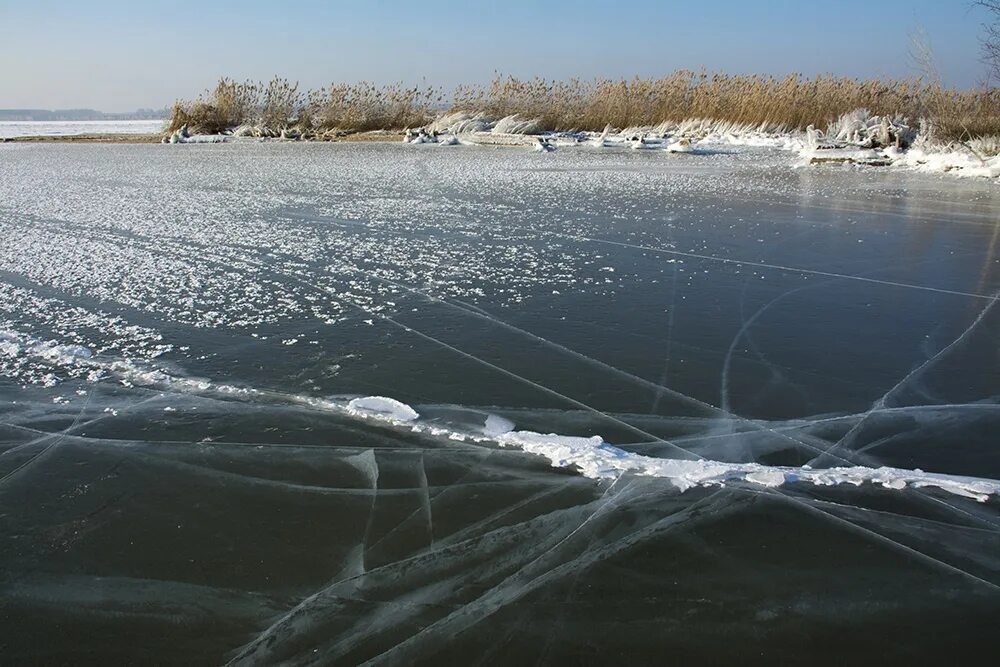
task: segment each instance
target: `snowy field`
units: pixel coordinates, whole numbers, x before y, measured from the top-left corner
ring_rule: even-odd
[[[116,121],[0,121],[0,138],[6,138],[28,136],[64,136],[102,134],[155,134],[162,131],[164,120],[123,120]]]
[[[674,656],[717,663],[779,664],[826,646],[813,663],[926,661],[989,648],[1000,607],[1000,303],[1000,192],[991,181],[860,166],[802,167],[776,147],[716,145],[693,153],[580,147],[544,152],[471,146],[247,142],[199,145],[3,145],[0,154],[0,553],[7,657],[64,663],[85,651],[105,662],[463,664],[520,660],[601,664]]]

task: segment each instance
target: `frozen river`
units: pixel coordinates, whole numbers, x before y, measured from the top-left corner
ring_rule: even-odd
[[[946,659],[994,647],[1000,601],[1000,330],[1000,190],[992,183],[878,170],[793,168],[788,154],[762,149],[733,149],[698,155],[574,148],[548,154],[509,149],[403,145],[248,143],[215,145],[3,145],[0,152],[0,649],[10,662],[385,664],[611,664],[692,659],[717,664],[780,664],[804,655],[814,664]]]
[[[164,124],[164,120],[127,120],[123,121],[0,121],[0,138],[5,138],[29,136],[63,136],[86,135],[121,134],[156,134],[162,131]]]

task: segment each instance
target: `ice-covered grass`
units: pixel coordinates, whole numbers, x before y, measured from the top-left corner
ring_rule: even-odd
[[[978,137],[965,142],[974,154],[982,158],[991,158],[1000,156],[1000,135]]]
[[[442,114],[432,122],[426,126],[426,130],[431,133],[448,134],[467,134],[491,131],[496,124],[483,113],[476,113],[456,111]]]
[[[802,131],[793,131],[782,125],[765,123],[758,126],[705,119],[691,119],[678,123],[663,123],[657,126],[631,127],[616,131],[609,127],[600,133],[581,133],[576,141],[566,144],[559,141],[560,134],[553,135],[553,145],[580,145],[603,148],[624,147],[664,150],[673,153],[693,153],[718,147],[769,147],[797,153],[805,165],[852,164],[881,167],[893,166],[931,173],[948,173],[958,176],[997,179],[1000,174],[1000,137],[983,137],[963,142],[934,140],[931,126],[910,127],[904,119],[876,116],[863,108],[843,115],[822,130],[811,126]]]

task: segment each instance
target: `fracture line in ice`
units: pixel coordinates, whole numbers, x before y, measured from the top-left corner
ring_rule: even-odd
[[[45,459],[46,455],[56,447],[73,430],[79,426],[82,416],[89,406],[93,395],[88,393],[85,401],[76,415],[72,423],[60,432],[36,440],[31,444],[36,444],[51,439],[40,451],[0,478],[0,486],[37,463]],[[22,449],[22,445],[3,452],[6,454],[11,451]]]
[[[897,282],[838,273],[745,260],[740,260],[709,255],[645,246],[617,241],[568,234],[552,233],[552,235],[572,240],[606,244],[626,247],[658,253],[719,262],[728,264],[750,266],[848,280],[859,281],[887,286],[905,288],[982,299],[991,300],[995,298],[989,295]]]
[[[442,298],[401,283],[362,271],[371,277],[470,315],[484,319],[496,325],[523,335],[557,350],[629,379],[642,386],[648,387],[656,391],[659,398],[664,393],[699,407],[722,413],[726,417],[749,424],[754,428],[771,433],[817,453],[823,451],[814,445],[786,433],[781,433],[731,412],[677,391],[660,383],[656,383],[613,366],[509,323],[480,308]],[[668,441],[655,436],[651,436],[655,442],[678,447],[675,441]],[[845,463],[853,463],[849,459],[837,456]],[[514,376],[520,380],[531,382],[520,376]],[[644,436],[650,434],[640,431]],[[683,448],[679,448],[686,452],[692,453]],[[567,397],[557,394],[563,398]]]
[[[973,322],[953,341],[906,375],[874,402],[872,406],[852,428],[841,438],[820,455],[813,459],[810,463],[816,462],[824,455],[836,455],[831,453],[849,444],[864,425],[870,415],[885,408],[887,400],[911,379],[918,376],[939,359],[946,355],[968,337],[982,321],[1000,298],[1000,293],[993,295],[991,300],[982,310]]]
[[[731,407],[729,397],[729,382],[731,365],[736,346],[755,321],[774,305],[784,299],[811,286],[806,286],[793,289],[780,294],[756,311],[754,315],[744,321],[731,342],[724,359],[721,381],[721,407],[726,413],[731,413]]]
[[[812,510],[851,530],[876,539],[933,566],[939,567],[984,585],[994,590],[1000,590],[1000,586],[963,569],[957,567],[900,542],[869,528],[867,528],[845,518],[837,516],[833,513],[811,503],[801,502],[798,505]]]
[[[667,338],[664,353],[665,360],[659,383],[660,387],[665,387],[670,367],[673,338],[673,331],[675,322],[678,270],[677,263],[673,264],[671,283],[670,298],[668,306]],[[659,389],[656,393],[653,403],[650,409],[651,414],[656,412],[662,399],[665,389]]]
[[[502,581],[438,621],[420,629],[411,636],[364,663],[366,665],[405,664],[426,653],[428,648],[456,635],[480,622],[502,608],[525,597],[538,588],[576,573],[637,545],[656,535],[662,535],[697,520],[705,511],[717,516],[726,510],[726,500],[721,501],[712,495],[648,525],[627,528],[623,535],[612,541],[595,546],[588,544],[582,547],[578,553],[566,555],[558,552],[555,547],[545,549],[540,555],[516,570]],[[569,538],[563,538],[556,546],[566,545]]]
[[[721,486],[731,482],[745,482],[766,487],[777,487],[789,483],[805,483],[823,486],[872,483],[891,489],[935,487],[953,494],[973,498],[981,502],[1000,492],[1000,481],[886,467],[849,466],[826,468],[771,466],[755,463],[731,463],[707,460],[689,460],[654,458],[626,451],[605,442],[600,436],[582,437],[514,430],[511,423],[485,422],[479,433],[462,432],[421,422],[417,411],[405,403],[386,397],[362,397],[344,401],[306,397],[293,397],[296,403],[431,435],[475,442],[493,442],[504,447],[513,447],[547,458],[554,467],[577,468],[583,475],[596,479],[614,479],[625,473],[664,478],[682,491],[699,486]],[[172,376],[162,371],[145,369],[125,361],[106,361],[77,349],[68,354],[50,353],[59,346],[26,346],[29,351],[64,363],[79,364],[99,369],[133,383],[164,386],[183,392],[268,398],[281,395],[249,388],[243,389]],[[645,432],[613,416],[598,413],[647,436]],[[7,337],[25,341],[27,337],[6,332]],[[467,353],[442,343],[462,355]],[[511,372],[496,368],[507,375]]]

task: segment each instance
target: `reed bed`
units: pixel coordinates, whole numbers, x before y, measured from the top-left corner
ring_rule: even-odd
[[[293,128],[303,133],[314,134],[360,132],[381,129],[401,129],[421,126],[433,120],[432,108],[443,105],[442,92],[430,87],[407,87],[400,84],[381,86],[366,82],[354,84],[334,84],[324,90],[301,92],[297,84],[277,77],[266,84],[251,81],[237,82],[222,78],[216,86],[194,101],[176,101],[166,130],[170,133],[185,125],[194,133],[216,134],[242,126],[255,126],[277,131]]]
[[[487,87],[462,87],[455,94],[454,109],[500,117],[516,115],[537,119],[543,130],[600,130],[608,125],[618,128],[655,125],[695,118],[793,130],[826,126],[844,114],[861,108],[877,115],[931,121],[940,140],[950,140],[1000,134],[1000,89],[955,90],[919,80],[868,80],[822,76],[810,79],[797,74],[781,78],[756,75],[709,74],[705,72],[679,71],[661,79],[610,80],[555,82],[538,79],[497,78]]]
[[[873,114],[907,119],[914,124],[923,119],[939,141],[963,140],[1000,134],[1000,88],[957,90],[919,79],[897,80],[861,79],[827,76],[808,78],[796,73],[785,77],[715,74],[682,70],[658,79],[552,81],[498,77],[487,86],[458,86],[447,104],[441,91],[432,87],[378,86],[370,83],[336,84],[324,90],[302,93],[296,84],[277,78],[267,84],[224,80],[194,101],[178,101],[169,125],[170,132],[186,124],[195,132],[216,133],[244,125],[257,125],[274,129],[295,128],[318,136],[372,130],[396,130],[423,126],[443,111],[461,111],[498,119],[514,116],[530,121],[535,131],[600,130],[609,125],[618,128],[649,126],[695,118],[788,130],[827,126],[843,114],[863,107]]]

